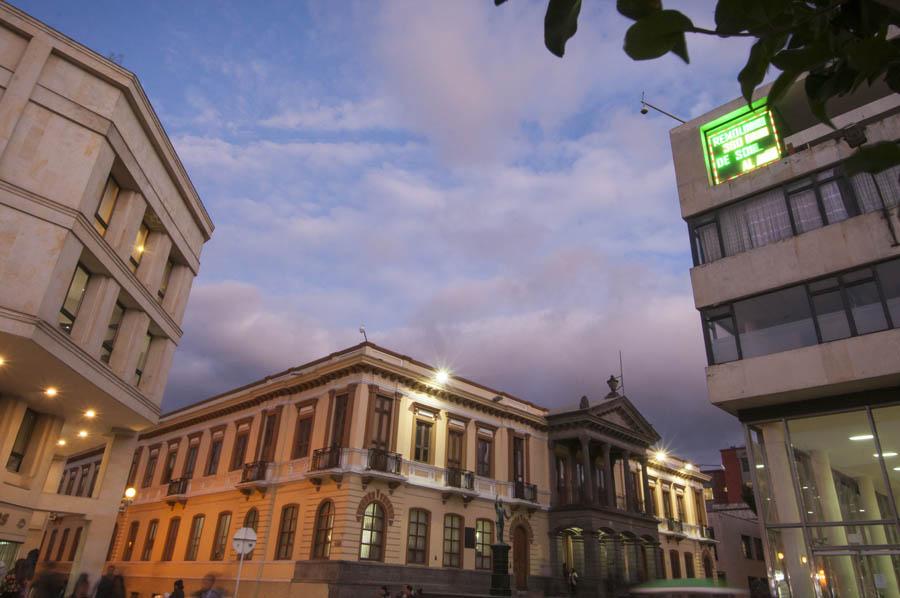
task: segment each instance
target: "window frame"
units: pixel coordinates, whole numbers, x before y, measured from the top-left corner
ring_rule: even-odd
[[[491,546],[494,540],[494,523],[489,519],[481,518],[476,520],[475,570],[492,570],[492,553]],[[488,527],[489,541],[485,542],[484,534],[485,530],[479,530],[479,526],[486,526]],[[481,547],[482,554],[479,553],[479,547]]]
[[[21,474],[33,440],[36,429],[40,420],[40,413],[27,407],[20,421],[6,465],[6,470],[12,473]],[[17,451],[17,447],[20,443],[21,439],[21,445]]]
[[[334,523],[334,502],[330,499],[325,499],[319,505],[316,510],[313,533],[313,539],[310,559],[326,560],[330,559],[330,551],[332,544],[332,539]]]
[[[250,527],[254,532],[258,532],[259,522],[259,510],[255,507],[251,507],[245,514],[243,520],[242,527]],[[251,550],[250,552],[244,555],[244,560],[252,560],[255,550]],[[253,516],[251,519],[251,512]]]
[[[139,521],[132,521],[129,526],[123,551],[121,560],[126,562],[131,561],[134,553],[134,549],[139,531],[140,523]]]
[[[236,471],[242,469],[246,461],[252,425],[252,418],[246,418],[235,423],[235,435],[232,442],[231,453],[228,465],[228,471]],[[238,440],[243,439],[243,443],[239,445]],[[240,428],[246,424],[246,429],[242,430]],[[237,451],[240,445],[240,452]]]
[[[156,535],[158,530],[159,520],[154,518],[149,521],[147,527],[140,557],[140,561],[151,561],[152,553],[155,543]]]
[[[118,300],[117,300],[113,308],[104,338],[101,344],[101,349],[100,360],[104,363],[109,363],[118,335],[127,307]],[[108,338],[110,331],[112,331],[112,336]],[[118,318],[115,317],[118,313]]]
[[[65,551],[67,545],[70,532],[70,528],[64,528],[60,540],[60,542],[57,548],[55,562],[62,562]]]
[[[446,568],[454,568],[459,569],[463,567],[463,549],[464,519],[461,515],[454,513],[445,513],[443,524],[442,553],[442,566]],[[454,527],[450,522],[454,521],[459,524]],[[452,531],[456,531],[456,539],[453,538]],[[452,533],[448,536],[448,531]]]
[[[204,476],[214,476],[218,474],[218,470],[221,463],[221,457],[224,446],[225,434],[226,426],[223,425],[210,430],[210,446],[206,456],[206,461],[204,469]],[[218,444],[218,449],[214,450],[215,444]]]
[[[166,535],[163,547],[163,551],[160,560],[164,562],[172,561],[174,556],[175,546],[180,528],[181,516],[170,517],[168,525]]]
[[[431,512],[426,509],[416,507],[409,509],[407,521],[406,565],[428,566],[429,562],[430,542]],[[417,546],[419,539],[424,539],[424,545],[422,549],[410,547],[410,541],[415,538]],[[414,513],[418,515],[424,515],[424,522],[418,520],[413,522],[412,518]],[[424,534],[419,533],[424,527]],[[421,560],[419,560],[419,554],[421,554]]]
[[[213,540],[210,551],[210,561],[223,561],[227,553],[227,546],[232,519],[232,511],[223,511],[218,514]]]
[[[205,524],[205,514],[201,513],[193,515],[186,546],[185,551],[184,561],[196,561],[199,553],[199,549],[202,539],[202,535]]]
[[[72,543],[70,547],[68,556],[67,561],[74,562],[81,539],[81,536],[83,531],[83,527],[79,526],[75,530]]]
[[[358,555],[358,560],[380,562],[384,561],[384,553],[386,530],[386,519],[383,507],[378,501],[372,501],[365,507],[362,518]],[[363,556],[364,548],[368,548],[368,556]],[[369,540],[366,540],[367,531]]]
[[[476,424],[476,440],[475,447],[476,475],[493,479],[494,475],[495,445],[495,430],[486,427],[480,424]],[[480,448],[482,443],[488,444],[488,455],[486,464],[486,468],[482,468],[481,452]]]
[[[129,256],[128,265],[132,272],[136,274],[139,267],[142,261],[144,253],[146,253],[146,246],[151,230],[145,220],[142,221],[136,234]]]
[[[412,449],[411,453],[413,461],[429,464],[433,464],[434,458],[434,438],[436,425],[434,421],[419,417],[415,417],[413,424],[413,428]],[[420,426],[427,430],[427,434],[423,433],[422,438],[422,442],[420,445],[419,430]]]
[[[100,236],[104,237],[107,232],[117,205],[118,197],[123,190],[114,177],[111,175],[108,177],[94,213],[94,227]],[[110,203],[108,221],[104,219],[100,212],[105,200],[107,196],[107,192],[110,188],[112,183],[115,188],[112,199]]]
[[[158,461],[159,453],[161,449],[161,445],[157,444],[148,449],[148,457],[144,467],[144,474],[141,481],[141,488],[147,488],[152,486],[154,481]]]
[[[299,505],[296,503],[291,503],[283,505],[280,512],[279,525],[276,538],[274,560],[293,560],[294,548],[299,516]]]
[[[291,442],[291,459],[294,460],[308,457],[311,452],[316,412],[315,407],[317,401],[314,399],[310,401],[304,401],[296,404],[296,420],[294,426],[294,433]]]

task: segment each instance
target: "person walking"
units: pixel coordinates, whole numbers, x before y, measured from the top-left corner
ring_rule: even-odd
[[[71,593],[69,598],[89,598],[90,594],[90,588],[89,577],[87,573],[81,573],[78,578]]]
[[[575,595],[577,591],[578,575],[574,567],[573,566],[569,573],[568,583],[569,587],[570,594]]]
[[[173,591],[170,593],[169,598],[185,598],[184,589],[184,585],[183,580],[179,579],[174,582]]]
[[[217,589],[214,586],[216,579],[215,575],[210,573],[203,577],[201,588],[198,592],[195,592],[193,596],[196,598],[222,598],[221,592]]]

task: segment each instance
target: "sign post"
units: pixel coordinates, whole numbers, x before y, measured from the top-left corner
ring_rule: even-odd
[[[243,527],[238,529],[233,537],[233,547],[236,553],[240,555],[239,565],[235,583],[234,598],[238,598],[238,593],[244,559],[245,555],[253,551],[255,547],[257,539],[257,533],[251,528]]]

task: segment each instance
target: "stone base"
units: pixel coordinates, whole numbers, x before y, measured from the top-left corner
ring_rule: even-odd
[[[510,546],[505,544],[491,544],[493,566],[491,580],[490,595],[495,596],[511,596],[509,565],[509,554]]]

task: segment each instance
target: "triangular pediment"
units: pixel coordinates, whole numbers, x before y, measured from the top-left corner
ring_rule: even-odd
[[[660,437],[651,424],[646,420],[632,403],[624,395],[613,399],[608,399],[590,408],[590,414],[616,427],[624,428],[648,439],[651,443],[657,441]]]

